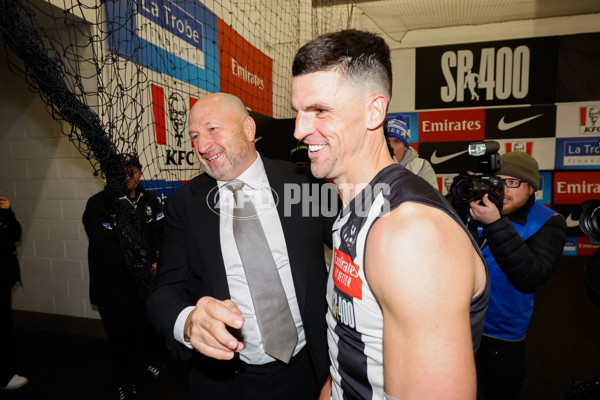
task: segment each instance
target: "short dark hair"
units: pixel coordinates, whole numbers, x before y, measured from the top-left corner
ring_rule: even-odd
[[[373,33],[354,29],[349,29],[336,32],[325,34],[310,41],[299,49],[292,64],[292,73],[294,77],[320,71],[338,70],[347,80],[368,80],[379,82],[386,91],[389,99],[392,91],[392,68],[389,47],[383,38]]]

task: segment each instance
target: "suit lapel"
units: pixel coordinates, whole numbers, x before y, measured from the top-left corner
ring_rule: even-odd
[[[203,262],[207,279],[210,284],[214,297],[221,300],[229,299],[230,295],[227,280],[226,272],[223,260],[220,238],[220,222],[219,215],[207,205],[210,204],[217,204],[212,202],[213,197],[218,202],[219,195],[215,179],[209,178],[193,192],[190,202],[190,214],[196,226],[192,227],[195,233],[193,236],[196,239],[194,245],[199,257]]]

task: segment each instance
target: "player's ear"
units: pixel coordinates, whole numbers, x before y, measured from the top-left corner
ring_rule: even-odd
[[[368,100],[367,105],[367,119],[366,124],[368,129],[371,131],[377,130],[383,123],[385,119],[386,114],[388,105],[388,101],[386,97],[382,94],[373,94]]]

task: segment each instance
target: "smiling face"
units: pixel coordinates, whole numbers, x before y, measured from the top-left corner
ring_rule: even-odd
[[[218,180],[229,181],[235,179],[251,165],[256,158],[256,154],[254,145],[255,127],[254,121],[248,114],[240,100],[234,96],[220,93],[206,95],[197,101],[190,113],[189,130],[195,153],[208,175]]]
[[[316,178],[329,178],[336,181],[349,182],[349,178],[356,170],[361,168],[361,152],[364,148],[365,134],[367,130],[367,123],[368,94],[347,82],[335,71],[322,71],[294,77],[292,84],[292,105],[298,112],[296,120],[294,137],[298,139],[303,139],[309,150],[308,154],[311,162],[311,171]]]

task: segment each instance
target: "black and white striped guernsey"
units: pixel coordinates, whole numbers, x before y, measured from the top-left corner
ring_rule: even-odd
[[[384,380],[382,339],[383,335],[383,319],[382,312],[367,282],[364,266],[364,255],[367,238],[370,228],[378,219],[405,202],[414,202],[437,208],[447,213],[463,228],[482,259],[477,244],[468,233],[460,219],[445,198],[428,183],[398,164],[393,164],[380,171],[366,188],[354,198],[338,217],[333,228],[333,253],[327,288],[328,311],[326,316],[328,328],[328,343],[331,361],[332,385],[332,399],[383,399]],[[474,350],[478,347],[483,327],[490,288],[488,277],[484,292],[471,302],[471,326]]]

